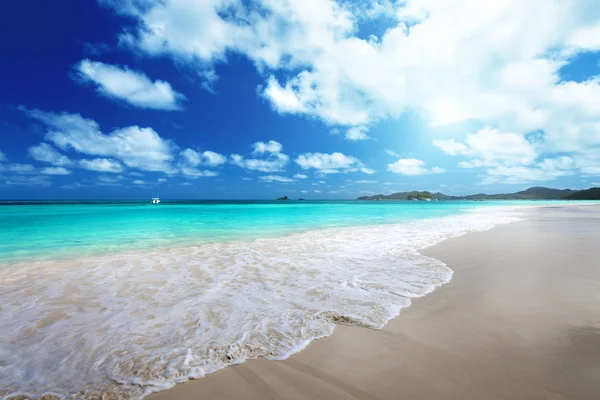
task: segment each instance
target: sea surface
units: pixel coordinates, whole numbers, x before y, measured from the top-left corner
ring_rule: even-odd
[[[0,202],[0,399],[22,394],[34,398],[49,394],[61,398],[85,398],[110,393],[112,398],[135,399],[251,358],[283,359],[305,347],[311,340],[332,334],[335,324],[349,324],[380,329],[415,297],[423,296],[450,280],[453,272],[444,263],[421,255],[418,251],[448,238],[518,220],[523,206],[552,206],[564,202],[374,201],[304,201],[272,202],[166,201],[156,206],[144,202]]]

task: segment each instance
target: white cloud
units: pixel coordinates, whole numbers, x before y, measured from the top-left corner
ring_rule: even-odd
[[[561,164],[565,160],[553,159],[546,159],[538,166],[533,167],[523,166],[508,166],[500,165],[489,169],[482,182],[483,184],[502,183],[509,184],[526,183],[534,181],[547,181],[560,176],[571,175],[572,171],[563,169]]]
[[[600,160],[596,160],[593,155],[585,153],[573,156],[544,157],[542,151],[543,144],[539,140],[529,141],[522,135],[509,132],[502,132],[496,129],[484,128],[475,133],[467,135],[464,144],[453,140],[438,140],[433,143],[448,154],[466,156],[472,159],[458,162],[459,168],[484,168],[487,174],[483,178],[483,183],[521,183],[552,180],[560,176],[573,175],[578,169],[582,174],[600,172],[600,168],[595,172],[596,165],[600,165]]]
[[[13,163],[11,164],[3,164],[5,165],[0,164],[0,172],[4,171],[6,172],[10,172],[20,174],[33,174],[35,171],[35,167],[29,164]]]
[[[401,155],[391,150],[384,150],[385,153],[390,156],[397,158],[401,157]]]
[[[354,2],[327,0],[241,2],[227,0],[148,2],[101,0],[138,21],[137,30],[125,32],[120,38],[122,43],[150,56],[167,56],[203,71],[227,60],[228,53],[237,53],[247,57],[266,78],[259,92],[277,112],[299,114],[318,118],[332,125],[361,126],[386,118],[394,118],[408,111],[416,113],[435,126],[467,122],[523,136],[526,132],[543,131],[544,135],[536,150],[546,153],[568,152],[574,157],[591,149],[600,150],[600,78],[596,76],[580,82],[562,80],[560,70],[583,52],[600,50],[599,3],[586,0],[502,0],[488,1],[456,0],[452,1],[424,0]],[[366,38],[365,23],[385,28]],[[589,170],[600,167],[591,163],[592,158],[585,156]],[[446,149],[460,154],[461,147],[452,149],[446,141]]]
[[[118,173],[122,172],[123,168],[121,164],[117,161],[112,159],[104,158],[95,158],[97,159],[86,160],[88,159],[79,160],[79,167],[89,170],[101,172]]]
[[[360,126],[354,126],[350,128],[346,131],[345,137],[347,140],[354,141],[361,141],[370,139],[370,138],[367,134],[368,130],[370,129],[366,126],[362,125],[362,126],[358,125]]]
[[[318,194],[323,192],[320,190],[314,190],[313,192]]]
[[[466,141],[468,147],[473,155],[487,163],[502,162],[509,164],[531,164],[538,157],[532,145],[521,135],[509,132],[501,132],[497,129],[483,128],[474,134],[468,135]]]
[[[307,179],[308,177],[307,175],[303,174],[298,174],[294,175],[294,178],[299,179]]]
[[[181,156],[185,159],[186,163],[194,167],[200,165],[204,165],[213,167],[218,166],[223,164],[227,161],[226,157],[218,153],[210,151],[198,152],[192,149],[188,148],[181,152]]]
[[[48,167],[41,170],[41,173],[47,175],[70,175],[71,171],[63,167]]]
[[[167,181],[167,179],[165,178],[159,178],[158,177],[157,182],[162,183],[168,182]]]
[[[143,128],[136,126],[131,126],[115,130],[109,134],[102,133],[95,121],[84,118],[80,114],[58,113],[52,113],[35,110],[30,110],[26,113],[31,117],[41,121],[49,127],[45,138],[62,150],[71,149],[82,154],[117,159],[128,167],[149,171],[172,173],[177,172],[171,163],[174,157],[177,146],[169,140],[163,139],[151,128]]]
[[[404,175],[410,176],[428,174],[436,174],[443,173],[446,171],[441,168],[436,166],[430,169],[426,168],[424,162],[420,160],[412,158],[408,158],[406,159],[400,159],[394,163],[387,166],[387,169],[392,172]]]
[[[281,152],[282,150],[282,145],[275,141],[271,140],[267,143],[263,142],[257,142],[253,144],[253,154],[262,154],[267,153],[276,154]]]
[[[509,132],[502,132],[496,129],[488,128],[483,128],[473,134],[468,134],[464,143],[460,143],[453,139],[445,140],[434,140],[433,144],[449,155],[467,155],[475,158],[470,162],[463,162],[459,165],[464,168],[470,168],[484,166],[491,166],[501,163],[509,165],[527,165],[533,163],[538,156],[533,144],[528,141],[520,134]]]
[[[140,72],[131,70],[126,67],[121,67],[83,59],[76,67],[79,77],[86,82],[93,82],[97,87],[97,91],[102,95],[110,98],[124,101],[136,107],[145,108],[167,110],[175,110],[180,109],[180,103],[185,97],[181,94],[173,90],[171,86],[168,82],[158,80],[153,82],[144,74]]]
[[[352,183],[361,184],[371,184],[378,183],[377,181],[373,180],[357,180]]]
[[[5,155],[1,150],[0,153],[0,162],[3,162],[7,160],[6,156]]]
[[[123,185],[119,182],[125,179],[122,175],[114,176],[100,175],[97,180],[96,184],[100,186],[121,186]]]
[[[277,175],[269,175],[265,176],[261,176],[259,179],[263,181],[271,182],[275,182],[288,183],[294,182],[297,180],[290,178],[286,177]]]
[[[38,145],[31,147],[28,150],[29,156],[37,161],[50,163],[56,166],[69,166],[72,162],[69,158],[63,155],[55,149],[50,145],[43,142]]]
[[[78,183],[80,182],[75,182],[75,183],[63,185],[61,187],[62,189],[69,190],[80,189],[78,188],[88,187],[89,185]]]
[[[181,166],[180,169],[182,174],[188,177],[195,178],[208,177],[212,177],[217,176],[217,173],[213,171],[207,170],[200,170],[193,167],[185,166]]]
[[[364,165],[361,161],[354,157],[345,155],[339,152],[335,152],[330,154],[324,153],[305,153],[296,158],[295,162],[303,169],[315,169],[324,174],[344,172],[353,172],[360,171],[367,174],[373,174],[375,171],[364,166]]]
[[[281,153],[282,149],[282,145],[275,141],[271,140],[268,142],[257,142],[253,144],[253,150],[252,154],[258,156],[266,154],[267,157],[263,159],[245,159],[242,155],[236,154],[231,154],[231,161],[233,164],[245,169],[266,172],[277,172],[282,171],[289,161],[289,157],[285,154]]]
[[[134,184],[139,185],[144,185],[147,183],[143,180],[135,180],[131,182]]]
[[[49,180],[48,180],[46,176],[34,176],[36,175],[30,176],[17,175],[15,176],[11,176],[7,178],[4,182],[8,185],[29,186],[50,186],[51,184]]]
[[[220,154],[210,151],[205,151],[201,153],[189,148],[180,153],[180,157],[181,159],[178,166],[180,172],[187,177],[193,178],[210,177],[218,176],[216,172],[209,170],[201,170],[197,168],[199,165],[212,166],[217,166],[226,162],[226,158]]]
[[[451,155],[468,154],[470,149],[462,143],[460,143],[453,139],[446,139],[444,140],[434,140],[433,143],[436,147],[440,148],[444,153]]]

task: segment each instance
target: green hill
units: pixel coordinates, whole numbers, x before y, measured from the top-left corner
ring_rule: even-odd
[[[522,191],[514,193],[496,194],[489,195],[487,194],[478,194],[461,197],[464,199],[475,200],[489,200],[493,199],[500,200],[559,200],[577,192],[577,191],[569,189],[556,189],[541,187],[533,187]]]
[[[415,200],[436,199],[448,199],[452,196],[447,196],[441,193],[433,193],[426,191],[411,191],[409,192],[400,192],[389,195],[385,195],[381,194],[370,196],[363,196],[358,198],[358,200],[410,200],[417,199]]]
[[[565,197],[565,199],[572,200],[600,200],[600,187],[594,187],[596,188],[592,188],[576,192]]]
[[[487,194],[483,193],[464,196],[451,196],[440,193],[433,193],[426,191],[422,191],[400,192],[389,195],[378,194],[371,196],[363,196],[358,198],[358,200],[410,200],[414,199],[421,200],[427,199],[438,200],[558,200],[568,198],[581,192],[569,189],[555,189],[543,187],[533,187],[522,191],[514,193],[492,194]]]

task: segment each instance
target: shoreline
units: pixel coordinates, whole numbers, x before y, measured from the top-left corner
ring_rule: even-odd
[[[180,378],[174,381],[179,383],[170,389],[164,391],[165,387],[163,385],[163,390],[149,395],[150,396],[167,396],[163,399],[172,398],[174,391],[181,387],[185,387],[186,392],[188,387],[193,387],[193,393],[198,385],[201,387],[208,384],[202,382],[213,379],[212,376],[220,374],[232,368],[235,372],[237,368],[245,368],[244,366],[249,363],[250,367],[257,363],[261,364],[265,362],[279,365],[280,362],[285,363],[294,362],[288,360],[293,360],[299,357],[303,358],[305,353],[310,355],[313,347],[319,347],[320,341],[329,341],[331,337],[339,337],[338,331],[345,331],[350,328],[353,332],[362,332],[360,333],[353,333],[353,335],[359,335],[358,339],[353,338],[359,342],[365,341],[367,346],[374,338],[361,339],[364,331],[371,332],[386,332],[391,327],[396,325],[396,321],[403,318],[406,313],[414,308],[417,304],[421,304],[421,300],[436,295],[439,291],[443,290],[446,286],[453,285],[454,279],[451,275],[460,269],[447,262],[444,254],[440,255],[430,254],[430,250],[434,250],[448,242],[453,242],[466,237],[477,236],[468,234],[477,232],[481,235],[497,230],[501,227],[519,224],[519,222],[512,222],[519,219],[522,224],[522,218],[525,214],[526,222],[529,215],[543,213],[577,212],[581,212],[585,214],[591,214],[592,218],[596,214],[600,207],[596,208],[591,211],[589,207],[578,207],[574,205],[560,206],[553,206],[547,205],[543,206],[519,206],[496,208],[490,209],[500,211],[504,216],[499,219],[499,214],[495,216],[486,214],[486,208],[481,208],[464,212],[453,216],[441,217],[447,221],[447,226],[438,226],[438,230],[434,230],[436,234],[429,234],[423,237],[415,230],[415,226],[412,226],[412,231],[419,237],[401,236],[397,236],[387,231],[387,236],[391,241],[384,246],[385,251],[389,252],[393,247],[397,247],[397,245],[390,247],[393,243],[397,243],[398,240],[404,244],[403,248],[410,253],[397,253],[402,258],[407,260],[411,259],[411,252],[417,256],[417,259],[421,259],[420,263],[421,267],[429,268],[436,265],[450,271],[449,279],[441,281],[437,284],[433,283],[433,287],[431,287],[429,291],[423,292],[414,296],[409,295],[405,298],[410,300],[413,304],[406,304],[399,307],[403,310],[398,318],[398,312],[392,312],[392,316],[387,319],[387,321],[381,324],[375,324],[369,323],[370,328],[361,327],[361,319],[353,320],[353,312],[349,309],[341,314],[341,321],[346,321],[355,326],[343,325],[331,325],[331,329],[336,328],[334,334],[329,333],[321,336],[321,339],[312,338],[304,343],[300,343],[283,356],[279,357],[270,357],[271,360],[279,360],[284,359],[284,361],[269,361],[265,359],[255,359],[262,354],[258,353],[253,356],[246,357],[242,364],[236,365],[235,357],[233,360],[233,368],[231,365],[224,365],[214,372],[209,370],[206,375],[195,375],[202,376],[199,380],[181,383],[188,379],[181,374]],[[376,271],[370,271],[369,276],[361,277],[360,268],[353,273],[359,273],[358,278],[355,274],[354,280],[346,281],[340,281],[342,286],[347,285],[354,287],[360,288],[365,285],[364,289],[370,292],[374,288],[373,296],[377,297],[378,288],[371,286],[369,282],[374,282],[378,280],[370,274]],[[361,244],[365,248],[360,251],[360,245],[358,245],[359,254],[363,254],[366,249],[371,249],[371,252],[376,251],[381,251],[376,243],[371,241],[367,243],[363,240]],[[348,233],[348,230],[353,231],[355,227],[345,227],[343,228],[329,228],[325,230],[333,229],[341,235],[338,239],[345,244],[344,236],[346,239],[350,238],[343,235]],[[464,226],[460,228],[461,224],[467,222],[462,217],[467,215],[471,215],[470,221],[479,221],[468,228]],[[335,313],[333,313],[329,316],[324,319],[332,323],[338,321]],[[402,276],[401,268],[395,272],[391,271],[387,271],[386,277],[394,276],[399,273]],[[327,252],[316,258],[323,261],[331,259]],[[191,343],[184,344],[180,342],[179,346],[195,346],[194,343],[203,343],[193,339]],[[350,352],[358,350],[352,346],[346,349],[342,352]],[[108,393],[113,392],[112,397],[116,396],[121,391],[115,386],[115,392],[111,391]],[[354,254],[354,247],[350,247],[348,255]],[[410,282],[417,283],[408,275],[407,285]],[[264,398],[264,392],[258,397],[249,397],[250,399],[259,398]],[[427,274],[423,274],[421,278],[429,281]],[[288,398],[286,393],[276,398]],[[422,272],[413,271],[417,276],[421,276]],[[402,264],[398,264],[394,263],[395,268],[400,268]],[[241,398],[239,393],[230,398]],[[481,212],[481,217],[472,214],[474,210],[476,214]],[[322,312],[328,314],[326,305]],[[392,283],[387,277],[384,282]],[[381,330],[372,327],[383,326]],[[350,243],[354,243],[356,238],[352,238]],[[142,389],[149,386],[143,385],[139,387]],[[406,242],[402,242],[402,237],[405,237]],[[373,349],[374,353],[381,349]],[[367,363],[368,369],[373,367]],[[236,341],[234,347],[239,347]],[[193,375],[187,375],[193,379]],[[187,394],[183,393],[184,399]],[[397,234],[403,230],[396,231]],[[232,359],[228,358],[230,364]],[[375,297],[373,299],[369,301],[375,301]],[[238,248],[237,252],[242,251]],[[303,288],[308,286],[301,285]],[[305,233],[298,235],[307,235]],[[358,351],[359,356],[362,353]],[[307,399],[312,397],[303,397]],[[380,231],[377,235],[381,235]],[[201,302],[197,304],[203,305]],[[143,390],[148,393],[150,391]],[[429,225],[432,225],[430,220]],[[200,296],[199,300],[203,299]],[[308,348],[305,347],[308,343]],[[379,223],[377,226],[381,227]],[[406,224],[399,224],[402,226]],[[412,245],[413,250],[410,249]],[[167,335],[166,338],[171,337]],[[319,265],[318,262],[315,266]],[[272,366],[268,368],[274,368]],[[174,397],[177,399],[180,397]],[[333,339],[337,341],[338,339]]]
[[[528,263],[528,252],[542,258],[531,273],[552,272],[561,276],[560,268],[552,258],[560,256],[560,240],[577,243],[582,240],[586,242],[578,259],[589,264],[594,251],[589,242],[600,238],[600,228],[594,228],[593,218],[600,222],[598,209],[573,207],[530,207],[524,220],[496,226],[489,230],[447,239],[433,246],[420,250],[421,255],[445,262],[454,272],[452,280],[426,296],[412,299],[412,303],[380,330],[338,325],[331,336],[313,341],[303,350],[282,361],[259,359],[247,360],[242,364],[228,367],[199,379],[180,384],[169,390],[150,394],[146,399],[155,400],[205,398],[257,399],[268,398],[286,399],[333,398],[379,399],[396,398],[401,393],[410,398],[520,398],[593,399],[600,387],[586,375],[600,370],[587,363],[585,353],[590,353],[600,367],[600,353],[592,351],[594,345],[600,346],[600,311],[583,303],[580,295],[563,295],[576,312],[595,320],[598,325],[582,326],[582,318],[568,317],[568,310],[556,303],[554,311],[539,301],[540,294],[548,297],[547,289],[538,287],[539,294],[522,292],[523,281],[518,286],[524,304],[514,298],[514,281],[519,283],[517,271],[509,271],[510,279],[503,278],[496,260],[489,261],[495,256],[522,267]],[[547,359],[539,351],[540,341],[552,333],[552,329],[565,324],[576,334],[584,334],[583,350],[576,347],[561,355],[584,363],[583,377],[578,377],[559,368],[543,374],[539,370]],[[595,272],[583,265],[583,276],[574,276],[573,285],[582,279],[594,289],[600,289],[595,279],[589,279],[588,274],[600,280],[600,271]],[[549,217],[554,219],[555,229],[570,227],[568,232],[552,234],[541,228]],[[551,236],[558,244],[548,249],[539,247],[541,236]],[[500,247],[519,246],[521,254],[502,254]],[[551,383],[558,379],[575,380],[579,384],[558,386]],[[549,274],[544,279],[555,285],[561,282]],[[581,228],[590,234],[584,237],[573,238]],[[492,294],[488,305],[482,285]],[[527,283],[535,286],[535,275],[529,275]],[[532,303],[536,312],[529,316],[528,308]],[[582,214],[586,216],[573,224],[573,218]],[[473,293],[483,296],[484,304],[479,304],[483,298],[472,298]],[[580,292],[581,288],[567,288],[566,291]],[[476,250],[470,254],[464,251],[465,247]],[[486,273],[501,280],[495,283]],[[505,290],[507,298],[497,295]],[[504,312],[493,313],[498,307]],[[403,373],[390,375],[391,371]]]
[[[163,239],[146,241],[141,241],[132,245],[121,247],[121,245],[108,244],[99,248],[88,247],[81,249],[60,249],[59,255],[25,256],[13,256],[6,259],[0,259],[0,266],[25,265],[33,263],[54,262],[68,262],[79,259],[98,259],[104,257],[108,251],[113,255],[124,256],[130,255],[137,256],[141,252],[159,249],[166,251],[180,251],[197,247],[236,242],[245,243],[261,240],[276,239],[297,235],[301,235],[313,232],[326,232],[370,228],[383,228],[429,221],[435,219],[441,219],[468,215],[473,212],[479,212],[487,208],[479,206],[454,214],[388,222],[369,223],[334,226],[305,227],[286,230],[274,230],[258,236],[235,236],[208,240],[207,238],[188,237],[173,239],[164,244]],[[526,205],[506,205],[494,206],[488,210],[501,211],[516,211],[522,209],[557,206],[556,204],[540,204],[536,205],[528,204]],[[586,203],[582,204],[558,204],[558,206],[584,206],[600,205],[600,203]]]
[[[600,202],[594,201],[564,201],[558,204],[556,200],[536,200],[540,204],[506,204],[489,206],[477,205],[469,209],[463,210],[459,213],[442,216],[432,216],[424,218],[394,221],[390,222],[365,223],[334,226],[309,226],[269,231],[259,235],[255,232],[248,236],[242,236],[220,237],[216,239],[204,237],[200,239],[194,236],[171,239],[166,243],[164,239],[143,240],[125,246],[113,243],[100,246],[89,245],[79,249],[74,248],[63,248],[53,249],[50,253],[38,256],[22,255],[13,255],[4,259],[0,258],[0,267],[5,266],[45,262],[70,261],[82,258],[101,258],[108,252],[114,255],[136,255],[141,252],[161,249],[166,251],[190,249],[199,246],[235,242],[248,242],[265,239],[273,239],[319,231],[358,229],[376,227],[387,227],[402,224],[407,224],[434,219],[465,215],[485,209],[500,211],[515,211],[533,208],[560,207],[599,206]],[[488,200],[487,203],[502,202],[507,202],[507,200]],[[513,200],[517,202],[522,200]]]
[[[337,320],[375,328],[382,327],[414,298],[428,294],[436,286],[448,282],[452,271],[439,261],[421,256],[416,250],[469,231],[486,230],[497,224],[514,220],[514,214],[498,209],[496,213],[479,208],[477,213],[467,212],[440,218],[416,220],[411,223],[372,226],[358,230],[353,227],[303,233],[295,236],[261,240],[196,248],[191,251],[113,256],[82,262],[54,262],[18,266],[2,272],[6,283],[16,282],[20,284],[6,286],[6,305],[2,316],[10,339],[5,344],[7,370],[0,370],[9,386],[19,387],[10,370],[39,374],[41,380],[28,381],[38,386],[66,388],[53,393],[82,393],[83,397],[98,393],[137,397],[190,379],[204,376],[229,365],[261,356],[273,358],[291,354],[304,341],[330,335]],[[62,357],[46,357],[47,349],[72,354],[68,364],[59,363]],[[65,336],[75,340],[85,337],[86,345],[76,350],[64,341]],[[79,377],[62,378],[90,365],[100,365]],[[113,354],[116,349],[121,355],[104,362],[93,355]],[[32,390],[16,390],[11,393],[50,393],[31,386]],[[153,333],[132,344],[127,338],[140,337],[139,331]],[[42,306],[23,309],[20,305],[31,302]],[[40,367],[46,364],[57,364],[53,371]],[[11,343],[21,343],[17,349],[7,350]],[[113,372],[106,381],[106,368]],[[269,284],[268,277],[279,279]],[[82,319],[86,324],[71,324]],[[15,297],[26,302],[12,302]],[[134,300],[123,303],[123,297]],[[241,254],[243,263],[237,263]]]

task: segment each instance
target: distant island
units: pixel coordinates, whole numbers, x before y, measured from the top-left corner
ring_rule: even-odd
[[[371,196],[361,196],[356,200],[457,200],[600,200],[600,188],[592,188],[585,190],[557,189],[542,187],[534,187],[515,193],[493,194],[484,194],[484,193],[462,196],[450,196],[439,192],[433,193],[426,191],[420,191],[400,192],[389,195],[378,194]]]
[[[278,198],[275,200],[280,201],[285,201],[289,200],[288,196],[285,196],[283,197]]]

